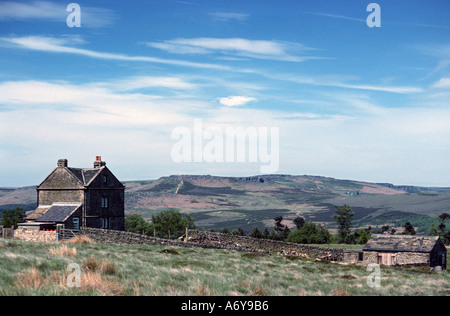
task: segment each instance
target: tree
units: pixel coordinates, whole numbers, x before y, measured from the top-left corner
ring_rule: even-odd
[[[249,237],[255,238],[259,239],[262,238],[262,234],[258,228],[258,227],[254,226],[256,227],[253,227],[251,233],[250,232]]]
[[[18,223],[22,223],[25,222],[26,214],[25,210],[19,207],[16,207],[18,208],[6,210],[2,212],[2,219],[1,217],[0,225],[4,226],[5,228],[9,228],[14,227],[14,229],[17,229],[18,225]]]
[[[429,236],[439,236],[446,245],[450,244],[450,230],[446,232],[446,228],[445,221],[449,219],[450,219],[450,214],[446,213],[442,213],[442,214],[438,216],[439,224],[437,228],[433,223],[428,233]]]
[[[366,244],[370,238],[371,233],[371,229],[369,232],[366,230],[362,228],[355,232],[354,235],[354,243],[359,244]]]
[[[163,211],[156,215],[152,215],[152,219],[153,227],[159,237],[166,238],[177,238],[183,235],[186,227],[189,229],[195,229],[194,219],[189,215],[181,215],[179,211],[171,210]]]
[[[301,228],[291,232],[287,238],[288,243],[289,242],[307,244],[326,244],[331,242],[332,236],[327,229],[324,229],[323,227],[312,222],[307,222]]]
[[[282,216],[278,216],[274,218],[275,222],[275,226],[274,228],[277,233],[282,232],[284,228],[284,225],[282,223],[283,218]]]
[[[152,233],[152,229],[150,223],[149,223],[142,217],[143,216],[138,214],[134,214],[129,216],[125,217],[125,229],[126,231],[135,233],[140,234],[147,235],[150,233]]]
[[[439,229],[442,235],[446,234],[445,233],[445,227],[446,229],[445,221],[448,219],[450,219],[450,214],[446,213],[441,213],[443,214],[439,215],[439,220],[441,221],[439,227]]]
[[[345,206],[336,207],[337,209],[335,215],[333,216],[336,221],[338,225],[338,243],[346,243],[348,240],[350,235],[350,229],[352,225],[351,220],[354,215],[354,213],[351,208],[347,205],[343,205]]]
[[[303,217],[297,216],[299,217],[296,217],[293,221],[297,228],[297,229],[301,229],[305,223],[305,219]]]
[[[270,233],[268,228],[266,226],[262,234],[262,238],[265,239],[270,239]]]
[[[283,225],[282,222],[283,218],[282,216],[278,216],[274,218],[275,222],[275,225],[273,230],[271,233],[270,239],[279,240],[285,240],[288,236],[290,232],[290,230],[287,225]]]
[[[414,228],[410,222],[408,220],[403,227],[404,227],[404,232],[401,234],[406,235],[415,235],[416,233],[415,229]]]
[[[233,230],[231,233],[232,235],[239,236],[245,236],[245,233],[241,227],[237,227],[239,228]]]
[[[224,227],[220,232],[220,233],[225,234],[230,234],[230,232],[228,228],[226,227]]]

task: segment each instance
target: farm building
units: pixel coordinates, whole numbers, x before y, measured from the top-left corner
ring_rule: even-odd
[[[124,196],[125,186],[114,176],[98,155],[92,168],[69,168],[67,159],[58,159],[57,166],[37,188],[38,208],[26,218],[28,223],[21,226],[40,226],[40,230],[49,229],[49,225],[54,227],[58,224],[62,224],[68,229],[77,230],[81,227],[87,227],[120,230],[124,230]]]
[[[420,236],[398,235],[388,235],[374,234],[367,243],[361,252],[357,253],[358,260],[364,264],[368,264],[372,263],[392,266],[393,265],[406,265],[427,266],[434,267],[439,266],[446,270],[446,260],[447,250],[441,239],[437,236]]]

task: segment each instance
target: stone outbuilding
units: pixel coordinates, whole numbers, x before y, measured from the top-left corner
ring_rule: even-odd
[[[361,252],[358,253],[358,259],[362,259],[363,264],[368,264],[373,263],[391,266],[396,265],[403,265],[426,266],[435,267],[439,266],[443,269],[446,269],[446,262],[447,250],[441,239],[437,236],[421,236],[399,235],[391,235],[373,234]]]
[[[47,231],[49,225],[63,224],[66,229],[79,230],[80,227],[86,227],[119,230],[124,230],[124,215],[125,187],[106,166],[106,164],[98,155],[92,168],[77,168],[69,167],[67,159],[58,159],[57,166],[37,188],[37,196],[38,206],[36,210],[26,218],[28,225],[40,226],[41,230],[45,226]]]

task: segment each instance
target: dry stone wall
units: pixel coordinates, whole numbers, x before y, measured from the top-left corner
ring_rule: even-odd
[[[190,231],[189,234],[189,241],[212,246],[219,248],[227,249],[250,252],[257,252],[269,254],[279,254],[291,256],[298,256],[308,258],[316,258],[324,260],[338,261],[342,261],[344,257],[344,249],[336,249],[314,246],[263,239],[259,239],[243,236],[237,236],[226,234],[208,232]]]
[[[35,242],[56,242],[58,239],[58,235],[57,231],[47,231],[39,230],[39,227],[22,227],[18,226],[20,227],[14,231],[14,238],[16,239]]]
[[[343,249],[333,249],[269,240],[209,232],[191,231],[188,232],[188,238],[187,242],[176,240],[170,240],[157,238],[128,232],[90,228],[81,228],[81,234],[86,235],[96,242],[105,243],[132,244],[163,245],[167,246],[190,247],[210,248],[231,250],[243,252],[247,252],[267,254],[279,254],[291,256],[298,256],[308,258],[316,258],[324,260],[338,261],[342,261],[344,257],[344,253]]]

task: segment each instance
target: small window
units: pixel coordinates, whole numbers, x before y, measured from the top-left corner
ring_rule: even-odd
[[[108,177],[105,175],[103,175],[103,184],[105,184],[106,185],[108,181]]]
[[[79,219],[78,217],[74,217],[73,220],[73,230],[79,230]]]
[[[103,229],[109,229],[109,219],[107,218],[100,218],[100,222],[102,230]]]
[[[108,208],[109,203],[109,199],[107,197],[103,197],[101,200],[101,207],[104,208]]]
[[[364,259],[363,252],[359,252],[358,255],[358,261],[363,261]]]

